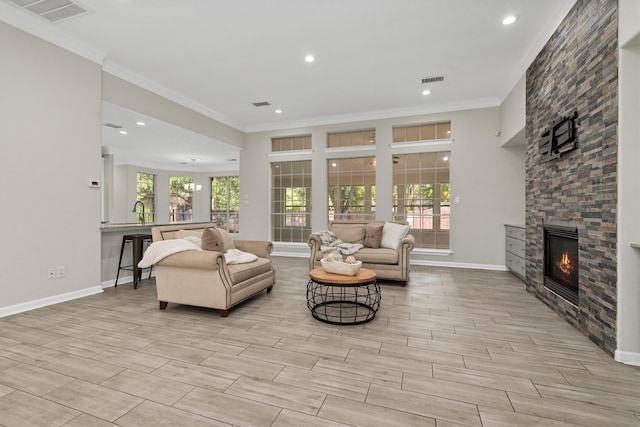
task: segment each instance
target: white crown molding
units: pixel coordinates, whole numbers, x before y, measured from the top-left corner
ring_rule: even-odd
[[[500,104],[503,102],[520,79],[525,75],[527,70],[541,51],[575,4],[575,0],[569,6],[565,6],[563,2],[556,3],[556,10],[549,11],[548,15],[550,19],[546,20],[543,26],[539,28],[536,39],[529,46],[524,52],[518,65],[513,70],[510,76],[503,81],[504,83],[499,93]]]
[[[28,33],[98,64],[102,65],[102,70],[164,97],[221,123],[242,131],[245,124],[233,120],[195,101],[131,71],[109,59],[107,53],[96,49],[74,38],[68,36],[59,30],[52,24],[37,16],[32,16],[15,6],[0,2],[0,14],[2,21]]]
[[[282,130],[294,128],[305,128],[313,126],[318,126],[385,119],[441,113],[455,111],[459,111],[484,108],[499,107],[500,103],[498,98],[492,97],[490,98],[483,98],[454,103],[445,103],[426,106],[419,106],[397,109],[372,111],[353,114],[341,115],[327,116],[297,121],[259,124],[246,126],[244,130],[246,133]]]
[[[204,115],[212,119],[241,131],[244,131],[244,124],[234,120],[209,108],[204,106],[196,101],[132,71],[109,59],[106,59],[103,64],[103,71],[113,75],[158,95],[166,98],[194,111]]]
[[[0,19],[6,23],[41,39],[80,56],[95,63],[102,65],[108,55],[104,52],[96,49],[74,38],[68,36],[56,28],[55,25],[50,23],[44,19],[21,10],[16,6],[0,2]]]

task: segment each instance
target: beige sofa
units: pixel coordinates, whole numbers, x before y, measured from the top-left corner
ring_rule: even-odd
[[[410,267],[410,261],[409,256],[414,247],[415,241],[413,236],[409,233],[401,237],[397,234],[396,239],[388,238],[391,233],[386,233],[382,238],[389,246],[395,246],[395,248],[387,247],[378,247],[374,244],[369,247],[363,247],[353,254],[356,259],[362,261],[362,267],[376,271],[377,279],[399,281],[404,287],[409,279]],[[334,233],[339,240],[346,243],[357,243],[364,244],[366,239],[369,243],[368,226],[383,226],[388,222],[375,220],[367,221],[337,221],[330,221],[328,230]],[[315,232],[309,235],[307,242],[311,250],[309,261],[309,270],[321,267],[320,260],[327,255],[329,251],[322,252],[323,240],[323,232]],[[390,222],[389,229],[399,229],[400,224],[408,228],[407,223]],[[395,243],[390,245],[390,241]]]
[[[272,243],[267,241],[241,240],[233,240],[236,249],[257,255],[258,259],[250,263],[236,264],[227,264],[223,253],[216,251],[187,251],[175,253],[165,258],[154,265],[156,273],[156,286],[160,309],[165,309],[168,302],[218,309],[221,317],[226,317],[230,308],[266,289],[268,294],[275,283],[275,270],[271,261]],[[214,228],[214,224],[177,224],[152,227],[153,241],[181,238],[185,232],[192,235],[202,232],[206,226]]]

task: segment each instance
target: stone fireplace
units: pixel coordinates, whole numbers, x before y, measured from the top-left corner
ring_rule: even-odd
[[[543,226],[544,238],[544,286],[548,289],[572,304],[579,305],[579,269],[578,246],[578,236],[577,227],[572,227],[546,224]]]
[[[526,289],[612,356],[616,350],[617,324],[617,273],[618,133],[618,60],[618,9],[616,0],[578,0],[528,69],[526,75],[526,129],[527,141],[525,161],[526,197],[525,235],[526,245]],[[545,133],[561,119],[576,116],[575,129],[575,149],[561,153],[557,156],[544,155]],[[559,225],[551,235],[547,234],[548,225]],[[550,257],[545,257],[545,251],[551,252]]]

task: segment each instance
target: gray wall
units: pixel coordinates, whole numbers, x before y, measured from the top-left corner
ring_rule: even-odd
[[[618,295],[616,360],[640,366],[640,309],[640,248],[630,246],[640,244],[640,160],[640,80],[640,3],[636,0],[619,0],[619,65],[619,82],[618,165],[618,244],[617,248],[618,262],[618,270],[617,287]]]
[[[34,305],[49,303],[62,295],[66,298],[100,291],[100,240],[101,190],[88,187],[91,180],[101,181],[101,113],[100,66],[67,51],[56,47],[0,21],[0,94],[0,138],[2,145],[0,160],[0,180],[3,184],[3,204],[2,215],[4,251],[0,261],[3,283],[0,287],[0,315],[9,313],[25,302]],[[61,265],[66,266],[66,277],[47,280],[47,269]]]
[[[505,260],[504,223],[524,223],[524,150],[501,148],[501,139],[495,134],[501,127],[499,107],[427,115],[265,132],[247,133],[245,149],[241,153],[241,198],[245,204],[241,206],[241,234],[264,239],[270,239],[270,161],[286,160],[286,157],[268,158],[271,138],[275,136],[312,134],[313,153],[305,158],[312,158],[313,201],[312,228],[318,230],[327,227],[326,159],[336,157],[335,153],[325,153],[327,132],[376,128],[376,151],[362,155],[377,155],[377,219],[390,219],[392,200],[392,154],[403,151],[390,149],[392,126],[450,120],[454,142],[436,147],[424,147],[413,150],[451,151],[451,197],[460,197],[460,204],[452,204],[451,254],[441,255],[413,253],[412,259],[417,262],[485,268],[504,268]]]

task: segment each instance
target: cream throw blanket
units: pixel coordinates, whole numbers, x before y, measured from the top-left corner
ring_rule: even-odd
[[[203,251],[199,245],[188,239],[172,239],[153,242],[145,252],[143,258],[138,265],[139,268],[148,268],[165,258],[171,255],[179,252],[192,250]],[[257,256],[251,253],[241,251],[237,249],[229,249],[224,255],[227,264],[234,264],[249,263],[257,260]]]
[[[143,259],[139,262],[138,267],[141,268],[147,268],[167,257],[171,255],[179,252],[193,250],[199,251],[203,250],[196,244],[186,239],[172,239],[170,240],[164,240],[153,242],[144,253]]]
[[[228,249],[224,255],[227,264],[236,264],[249,263],[255,261],[258,257],[254,254],[246,252],[241,251],[237,249]]]
[[[332,231],[328,230],[322,230],[318,232],[321,240],[321,244],[320,251],[323,253],[334,252],[338,252],[343,255],[350,255],[355,253],[359,251],[363,246],[362,244],[352,243],[346,243],[341,241],[337,237]]]

